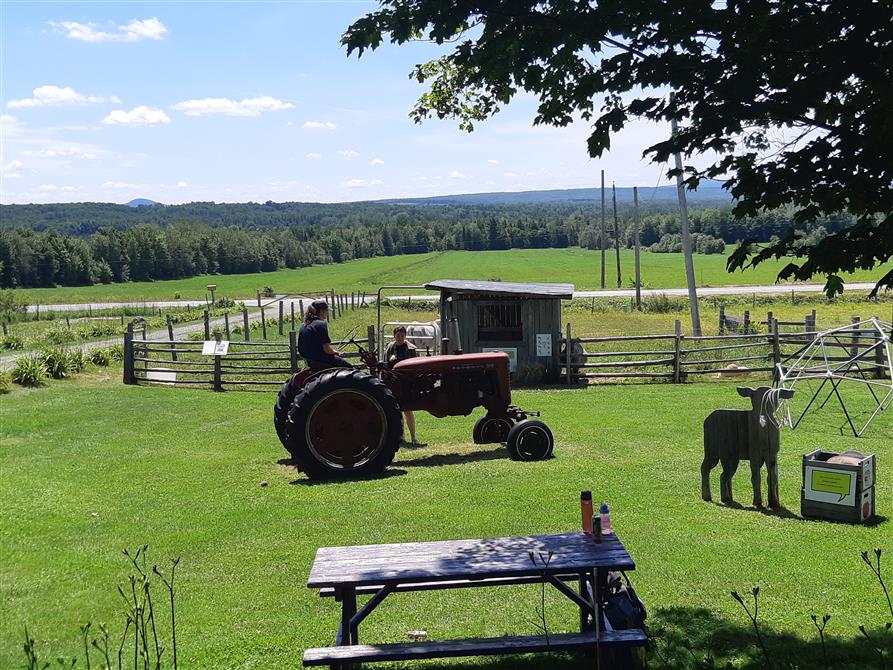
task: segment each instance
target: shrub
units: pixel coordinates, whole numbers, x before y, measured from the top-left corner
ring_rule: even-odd
[[[24,347],[24,342],[22,338],[18,336],[9,334],[0,338],[0,349],[9,350],[20,350]]]
[[[42,384],[43,380],[46,376],[43,358],[37,354],[17,359],[15,366],[12,371],[11,375],[14,382],[23,386],[38,386]]]
[[[69,356],[67,351],[61,348],[43,350],[40,354],[46,373],[57,380],[66,377],[71,370],[69,362]]]
[[[670,297],[665,294],[661,294],[644,299],[642,303],[644,312],[665,314],[686,311],[688,308],[688,301],[684,298],[676,298]]]
[[[43,339],[50,344],[64,344],[73,340],[74,338],[74,334],[71,329],[61,322],[54,324],[44,332]]]
[[[11,374],[4,372],[0,372],[0,395],[9,393],[12,389],[12,383]]]
[[[89,358],[92,363],[98,366],[108,366],[112,360],[111,356],[110,347],[99,347],[94,349],[89,353]]]
[[[68,352],[68,361],[70,369],[73,373],[75,373],[83,371],[87,364],[88,360],[86,356],[82,350],[76,349]]]
[[[124,350],[123,345],[114,345],[109,348],[110,352],[111,360],[117,362],[123,361],[124,357]]]

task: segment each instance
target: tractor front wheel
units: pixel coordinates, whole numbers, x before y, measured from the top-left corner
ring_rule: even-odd
[[[293,384],[294,375],[289,377],[280,390],[274,408],[274,426],[281,443],[288,450],[288,414],[300,389],[296,388]]]
[[[534,419],[526,419],[514,425],[509,432],[507,438],[507,447],[511,458],[515,460],[530,461],[544,460],[552,454],[554,445],[554,439],[550,429],[541,421]]]
[[[393,393],[381,380],[360,370],[343,368],[324,373],[307,384],[296,396],[289,414],[288,447],[300,467],[312,480],[350,476],[363,476],[383,471],[392,461],[397,450],[402,432],[402,415]]]
[[[477,420],[473,429],[473,440],[475,444],[481,444],[502,443],[506,441],[513,424],[512,419],[505,417],[497,417],[486,415]]]

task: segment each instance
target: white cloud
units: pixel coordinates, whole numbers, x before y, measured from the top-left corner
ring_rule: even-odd
[[[141,105],[128,112],[123,110],[115,110],[103,119],[102,123],[108,125],[129,125],[133,126],[144,125],[154,125],[171,123],[171,119],[162,110]]]
[[[352,179],[341,183],[341,187],[342,186],[349,188],[365,187],[370,183],[363,179]]]
[[[44,184],[37,187],[35,191],[42,192],[54,192],[60,190],[60,186],[53,184]]]
[[[1,172],[3,177],[12,178],[16,178],[21,177],[21,170],[24,166],[23,162],[16,160],[14,160],[3,166]]]
[[[323,157],[322,154],[312,152],[307,154],[306,153],[306,158],[309,159],[315,160],[316,159],[320,159]]]
[[[492,165],[497,165],[501,162],[495,159],[488,159],[487,162],[488,163]]]
[[[133,189],[138,187],[136,184],[124,182],[114,181],[105,181],[102,186],[105,189]]]
[[[384,183],[382,180],[378,179],[374,179],[369,182],[371,186],[372,185],[383,185]]]
[[[189,187],[188,183],[182,180],[181,180],[177,182],[176,187],[176,188],[180,189],[184,189]]]
[[[8,101],[7,108],[26,108],[46,106],[79,105],[96,104],[108,102],[115,103],[121,103],[120,99],[115,96],[86,96],[69,87],[60,87],[52,85],[44,85],[32,90],[32,98],[16,99]]]
[[[517,178],[519,175],[517,173],[511,172],[507,172],[503,174],[504,177],[509,178]]]
[[[270,96],[261,96],[253,98],[247,98],[240,101],[231,100],[227,98],[214,98],[194,99],[172,104],[171,109],[184,112],[187,116],[222,115],[232,116],[255,117],[259,116],[264,112],[279,111],[293,108],[295,105]]]
[[[359,156],[359,153],[353,150],[341,150],[337,153],[343,157],[350,158],[355,158]]]
[[[373,166],[377,166],[384,165],[384,161],[379,158],[375,158],[371,160],[369,164]]]
[[[466,175],[457,170],[454,170],[450,172],[449,177],[455,179],[465,179]]]
[[[144,39],[157,40],[162,40],[169,31],[156,17],[142,20],[134,19],[123,25],[116,26],[116,32],[111,32],[101,29],[96,23],[81,23],[69,21],[50,21],[49,25],[57,32],[63,34],[70,39],[94,43],[109,42],[136,42]]]
[[[80,159],[89,160],[96,159],[97,155],[83,149],[77,145],[60,145],[55,148],[45,149],[36,151],[30,150],[23,152],[25,155],[29,155],[41,158],[66,158],[75,157]]]
[[[306,121],[303,126],[304,129],[316,129],[333,130],[337,128],[337,124],[330,122]]]

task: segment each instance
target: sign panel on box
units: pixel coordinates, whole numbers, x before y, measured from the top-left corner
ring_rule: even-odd
[[[807,464],[805,471],[805,478],[804,495],[807,500],[850,506],[855,505],[857,473],[835,469],[824,468]]]
[[[482,348],[482,352],[503,352],[508,354],[510,362],[510,372],[515,372],[517,367],[517,348],[484,347],[486,348]]]
[[[551,334],[545,333],[547,334],[536,334],[536,357],[551,357],[553,352],[552,343],[553,339]]]
[[[229,341],[219,341],[211,340],[203,342],[202,355],[211,356],[225,356],[228,352]]]

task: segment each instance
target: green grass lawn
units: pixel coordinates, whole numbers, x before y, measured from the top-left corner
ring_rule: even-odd
[[[830,613],[831,653],[837,667],[869,667],[870,650],[856,643],[858,625],[887,622],[882,596],[858,552],[880,546],[893,551],[890,521],[860,527],[799,519],[800,455],[818,446],[830,450],[858,449],[878,454],[877,506],[881,515],[891,515],[893,480],[885,464],[893,457],[892,417],[884,415],[861,441],[837,433],[843,416],[829,409],[784,434],[780,458],[782,514],[762,513],[749,507],[750,488],[745,464],[739,470],[734,489],[743,506],[727,507],[700,501],[701,421],[714,407],[743,406],[732,384],[630,385],[516,392],[517,403],[541,410],[556,436],[556,458],[541,463],[512,463],[502,448],[469,444],[473,417],[437,420],[420,415],[418,432],[430,447],[401,451],[386,478],[312,485],[287,464],[271,424],[272,393],[225,393],[175,388],[121,386],[119,369],[107,369],[33,390],[17,390],[0,401],[0,599],[0,667],[19,667],[25,625],[50,657],[79,653],[79,626],[89,619],[120,631],[118,584],[130,573],[120,550],[148,543],[152,562],[182,555],[177,609],[181,668],[298,668],[303,648],[333,643],[339,608],[303,586],[318,546],[560,532],[579,528],[578,491],[588,488],[612,506],[615,528],[638,564],[634,579],[654,626],[672,625],[684,630],[697,646],[721,629],[723,653],[739,667],[762,667],[747,621],[728,593],[761,586],[761,617],[773,655],[787,654],[803,668],[821,667],[810,615]],[[407,630],[425,628],[432,639],[477,635],[534,634],[538,588],[527,587],[393,595],[360,628],[364,641],[401,641]],[[550,593],[547,610],[552,631],[572,630],[576,622],[573,607]],[[460,662],[457,667],[552,668],[556,659],[537,658],[501,662],[483,659]]]
[[[105,301],[172,300],[177,294],[184,299],[203,299],[209,282],[217,285],[217,295],[238,298],[253,297],[256,291],[268,286],[281,294],[334,288],[340,292],[363,291],[373,293],[382,285],[416,285],[440,278],[574,283],[578,289],[595,289],[600,285],[599,252],[577,248],[472,252],[458,251],[365,259],[338,264],[257,274],[204,276],[178,280],[45,289],[24,289],[20,291],[28,301],[45,303]],[[767,262],[752,270],[730,274],[726,270],[726,255],[698,255],[695,261],[697,283],[702,286],[772,284],[785,261]],[[662,254],[643,252],[642,257],[642,281],[647,288],[665,288],[686,286],[682,254]],[[632,287],[634,255],[632,250],[621,250],[624,288]],[[883,274],[882,268],[869,272],[860,271],[849,277],[852,281],[877,281]],[[614,256],[608,256],[607,283],[609,288],[617,287]]]

